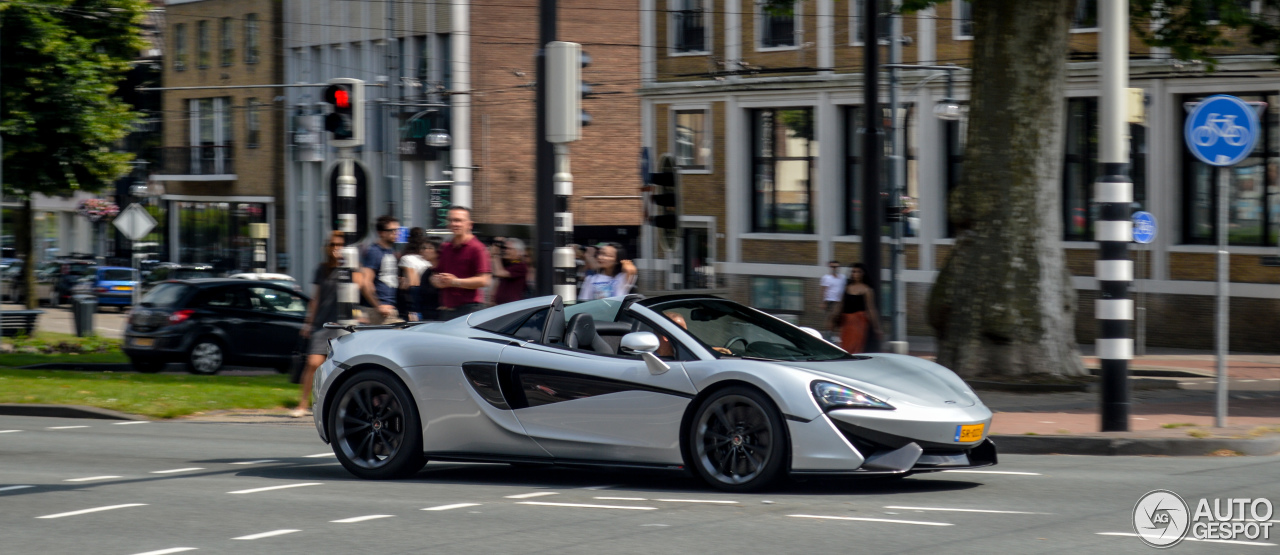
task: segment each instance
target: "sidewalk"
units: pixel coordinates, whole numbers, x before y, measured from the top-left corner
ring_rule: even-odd
[[[1130,432],[1101,432],[1100,397],[1097,392],[1043,393],[978,391],[979,396],[995,414],[990,432],[1003,453],[1139,454],[1153,455],[1266,454],[1280,452],[1280,355],[1233,353],[1228,356],[1227,370],[1229,395],[1226,428],[1215,428],[1216,400],[1216,358],[1212,352],[1165,348],[1148,348],[1146,354],[1129,361],[1130,377],[1171,381],[1177,388],[1131,391]],[[910,337],[911,354],[932,359],[936,346],[932,337]],[[1085,366],[1094,370],[1100,366],[1092,345],[1080,345]]]

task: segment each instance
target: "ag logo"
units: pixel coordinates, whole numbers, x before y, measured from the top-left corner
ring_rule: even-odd
[[[1189,529],[1190,516],[1187,505],[1182,498],[1175,493],[1167,490],[1154,490],[1141,497],[1135,506],[1133,516],[1134,528],[1141,540],[1148,545],[1157,548],[1167,548],[1178,544],[1186,535]]]

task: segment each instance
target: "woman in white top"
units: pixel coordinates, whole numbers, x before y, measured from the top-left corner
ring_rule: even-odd
[[[625,251],[618,243],[607,243],[599,248],[596,254],[598,269],[584,278],[579,293],[578,300],[582,301],[606,298],[629,293],[635,282],[636,269],[630,260],[625,259],[626,255]]]
[[[401,314],[406,314],[409,321],[420,321],[421,308],[417,306],[418,293],[423,273],[433,265],[423,257],[422,253],[427,243],[427,235],[425,229],[420,227],[414,227],[410,231],[404,255],[399,258],[400,278],[398,294],[398,309]]]

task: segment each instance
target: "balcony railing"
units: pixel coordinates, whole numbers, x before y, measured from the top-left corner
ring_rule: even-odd
[[[235,174],[233,152],[231,145],[210,145],[208,146],[171,147],[162,148],[162,157],[160,173],[173,176],[218,176]]]

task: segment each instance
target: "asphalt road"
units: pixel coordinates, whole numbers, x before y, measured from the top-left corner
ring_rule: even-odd
[[[99,421],[0,416],[0,551],[6,554],[153,554],[187,552],[236,554],[419,553],[984,553],[1152,553],[1136,537],[1106,533],[1133,534],[1131,511],[1141,495],[1153,489],[1170,488],[1185,497],[1268,497],[1280,504],[1280,458],[1146,458],[1050,456],[1007,456],[989,472],[921,475],[897,481],[819,480],[793,483],[765,494],[739,495],[711,491],[683,473],[622,470],[525,469],[502,465],[431,463],[413,479],[390,482],[360,481],[347,474],[309,425]],[[1273,536],[1269,543],[1235,544],[1184,542],[1175,548],[1180,553],[1274,553],[1280,540]]]

